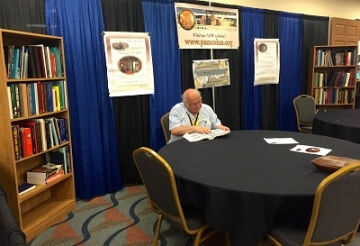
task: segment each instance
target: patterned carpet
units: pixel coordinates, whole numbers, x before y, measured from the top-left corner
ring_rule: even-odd
[[[152,244],[157,216],[150,206],[144,186],[140,185],[138,186],[128,186],[117,192],[94,198],[88,201],[78,200],[76,209],[62,220],[44,232],[28,244],[28,246],[51,246],[55,245],[62,246],[82,245],[96,246],[100,245],[135,246],[148,246]],[[164,220],[162,227],[160,240],[162,246],[168,245],[173,246],[181,245],[190,246],[192,241],[190,237],[181,235],[181,231],[172,227]],[[221,235],[216,235],[206,241],[206,246],[214,245],[218,246],[223,245],[223,239]]]

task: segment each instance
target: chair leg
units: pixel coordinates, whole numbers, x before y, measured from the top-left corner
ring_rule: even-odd
[[[161,225],[162,225],[163,218],[162,214],[159,214],[158,219],[158,220],[157,224],[154,238],[153,242],[153,246],[158,246],[158,242],[160,234]]]
[[[194,242],[194,246],[198,246],[198,245],[212,236],[218,231],[209,227],[211,226],[207,225],[199,229],[199,230],[196,235]],[[204,233],[207,229],[211,230],[205,234]]]
[[[225,238],[226,246],[231,246],[231,241],[230,234],[227,232],[225,232]]]

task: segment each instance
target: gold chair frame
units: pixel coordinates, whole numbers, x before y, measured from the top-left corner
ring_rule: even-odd
[[[160,120],[160,121],[162,128],[166,144],[167,143],[168,143],[170,139],[171,133],[169,129],[169,116],[170,112],[168,112],[162,116]]]
[[[180,202],[174,174],[172,169],[165,159],[164,159],[152,149],[145,147],[140,147],[133,152],[133,157],[138,170],[146,188],[148,192],[149,196],[150,203],[154,210],[158,215],[158,220],[155,234],[153,242],[154,246],[158,243],[162,223],[164,219],[171,220],[176,223],[181,224],[181,228],[189,235],[195,236],[194,246],[198,246],[202,242],[209,238],[217,232],[217,230],[211,228],[205,221],[202,225],[195,229],[191,229],[188,224],[188,222],[183,210],[183,206]],[[176,207],[176,214],[171,214],[163,209],[153,198],[148,189],[150,185],[141,165],[150,165],[155,163],[155,162],[162,166],[163,170],[165,170],[166,174],[171,187],[171,193],[168,198],[169,203],[173,201]],[[154,161],[152,163],[140,163],[142,160],[141,154],[145,155]],[[164,178],[159,176],[154,178],[154,176],[150,178],[157,179]],[[204,234],[208,229],[208,233]],[[167,194],[162,194],[163,197]],[[227,239],[228,242],[228,236]]]
[[[355,162],[338,170],[327,177],[318,185],[315,195],[312,211],[310,222],[306,232],[306,234],[302,246],[318,245],[322,245],[324,246],[333,243],[340,242],[345,245],[351,242],[354,237],[355,236],[360,225],[360,215],[357,222],[353,229],[344,233],[340,236],[331,240],[325,241],[312,241],[313,236],[318,222],[319,216],[321,212],[321,206],[323,195],[327,187],[335,182],[342,176],[350,173],[355,171],[360,172],[360,162]],[[276,246],[283,246],[270,232],[266,236],[267,239]]]

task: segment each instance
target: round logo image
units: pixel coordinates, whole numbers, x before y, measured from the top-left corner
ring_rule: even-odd
[[[186,30],[190,30],[194,27],[195,23],[196,22],[195,17],[193,13],[190,9],[183,9],[179,14],[179,23],[182,28]]]

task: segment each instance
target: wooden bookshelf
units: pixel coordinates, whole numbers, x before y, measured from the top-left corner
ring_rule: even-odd
[[[324,108],[328,109],[339,108],[355,108],[356,84],[357,56],[357,46],[353,45],[332,45],[330,46],[314,46],[311,50],[309,66],[308,85],[308,93],[315,98],[317,108]]]
[[[65,65],[64,60],[63,41],[62,37],[10,30],[0,29],[0,109],[0,184],[7,193],[8,202],[13,214],[26,236],[27,243],[74,209],[76,205],[74,182],[70,128]],[[47,118],[56,118],[67,119],[67,138],[57,144],[47,145],[43,143],[50,133],[44,129],[36,135],[44,138],[37,138],[38,149],[27,156],[23,156],[23,152],[15,153],[21,145],[17,146],[13,131],[14,126],[30,120],[36,121]],[[70,171],[50,183],[43,185],[36,185],[36,188],[19,196],[18,185],[26,182],[27,171],[45,163],[47,154],[52,151],[56,151],[64,147],[69,150],[67,161],[70,166]],[[16,99],[20,100],[20,110],[14,114],[14,107],[10,88],[22,84],[31,91],[29,84],[35,84],[41,86],[49,83],[52,96],[56,98],[62,96],[62,107],[56,107],[57,100],[43,97],[42,111],[35,111],[22,100],[33,103],[29,94],[20,94]],[[57,64],[54,58],[52,65],[57,66],[58,70],[48,71],[51,67],[51,63],[45,64],[50,61],[43,59],[44,63],[36,64],[41,69],[45,69],[46,74],[39,75],[34,73],[34,66],[29,67],[31,57],[28,52],[29,46],[36,46],[45,47],[39,50],[50,50],[46,47],[54,47],[59,53]],[[9,57],[12,51],[9,51],[10,47],[20,48],[19,62],[17,66],[18,71],[13,70],[14,65]],[[62,85],[62,95],[57,95],[54,88],[60,81]],[[16,77],[10,75],[9,71],[17,73]],[[36,103],[40,103],[37,96]],[[39,59],[32,62],[40,62]],[[53,103],[53,109],[49,105]],[[50,58],[50,53],[46,53]]]

